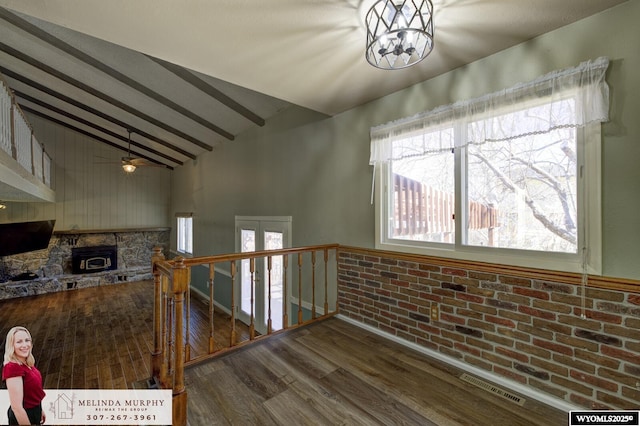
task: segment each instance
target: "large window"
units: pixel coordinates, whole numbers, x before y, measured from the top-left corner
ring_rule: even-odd
[[[189,254],[193,254],[193,219],[191,214],[186,213],[176,215],[177,221],[177,251],[181,253]]]
[[[553,73],[525,86],[446,107],[372,130],[372,161],[378,172],[377,223],[377,244],[379,248],[509,264],[598,273],[600,267],[600,124],[604,119],[602,112],[608,110],[608,98],[604,76],[607,60],[599,60],[568,71]],[[594,101],[594,92],[601,97]]]

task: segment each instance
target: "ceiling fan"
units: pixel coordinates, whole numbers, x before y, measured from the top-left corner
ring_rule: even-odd
[[[128,141],[127,156],[121,158],[121,162],[124,172],[130,174],[134,172],[137,168],[142,166],[161,167],[165,167],[164,165],[151,162],[143,158],[135,157],[131,157],[131,135],[132,131],[129,129],[127,129],[128,135]]]

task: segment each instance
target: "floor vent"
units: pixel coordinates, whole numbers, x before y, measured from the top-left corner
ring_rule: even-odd
[[[469,375],[465,373],[460,376],[460,379],[466,382],[488,391],[517,404],[523,406],[526,400],[516,395],[498,387],[490,383]]]

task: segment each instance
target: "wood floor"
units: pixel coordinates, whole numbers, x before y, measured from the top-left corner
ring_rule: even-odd
[[[568,420],[568,414],[529,400],[523,407],[461,381],[458,377],[461,372],[338,319],[333,318],[255,344],[201,365],[186,370],[187,388],[189,392],[189,425],[336,425],[484,425],[499,426],[564,425]]]
[[[522,407],[459,380],[459,371],[335,318],[269,338],[186,370],[189,425],[338,425],[406,424],[425,425],[561,425],[567,423],[567,414],[530,400]],[[34,354],[45,379],[45,388],[136,388],[150,376],[149,365],[152,342],[152,282],[140,282],[71,291],[0,302],[0,331],[3,341],[9,328],[19,324],[29,328],[34,338]],[[203,317],[194,311],[191,322],[193,339],[208,333],[199,329]],[[207,307],[194,301],[194,309]],[[222,333],[216,340],[223,343],[226,337]]]
[[[33,353],[36,359],[36,364],[43,374],[45,388],[56,389],[125,389],[139,386],[150,377],[150,357],[153,347],[153,282],[143,281],[82,289],[0,301],[0,338],[4,342],[8,330],[15,325],[22,325],[29,329],[34,340]],[[200,299],[192,298],[193,309],[190,332],[194,356],[206,353],[208,341],[208,308]],[[215,318],[216,340],[218,349],[229,345],[229,315],[219,314]],[[237,324],[239,342],[249,338],[248,328]]]
[[[37,367],[42,371],[45,388],[58,389],[82,388],[87,389],[122,389],[131,388],[133,383],[148,378],[150,374],[150,351],[152,347],[152,294],[153,288],[151,282],[136,283],[90,288],[8,300],[0,302],[0,331],[3,342],[9,329],[16,325],[22,325],[30,330],[34,343],[33,352]]]

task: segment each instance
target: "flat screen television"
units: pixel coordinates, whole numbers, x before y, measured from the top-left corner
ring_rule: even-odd
[[[55,220],[40,221],[13,223],[0,224],[0,257],[44,249],[48,247],[54,228]]]

